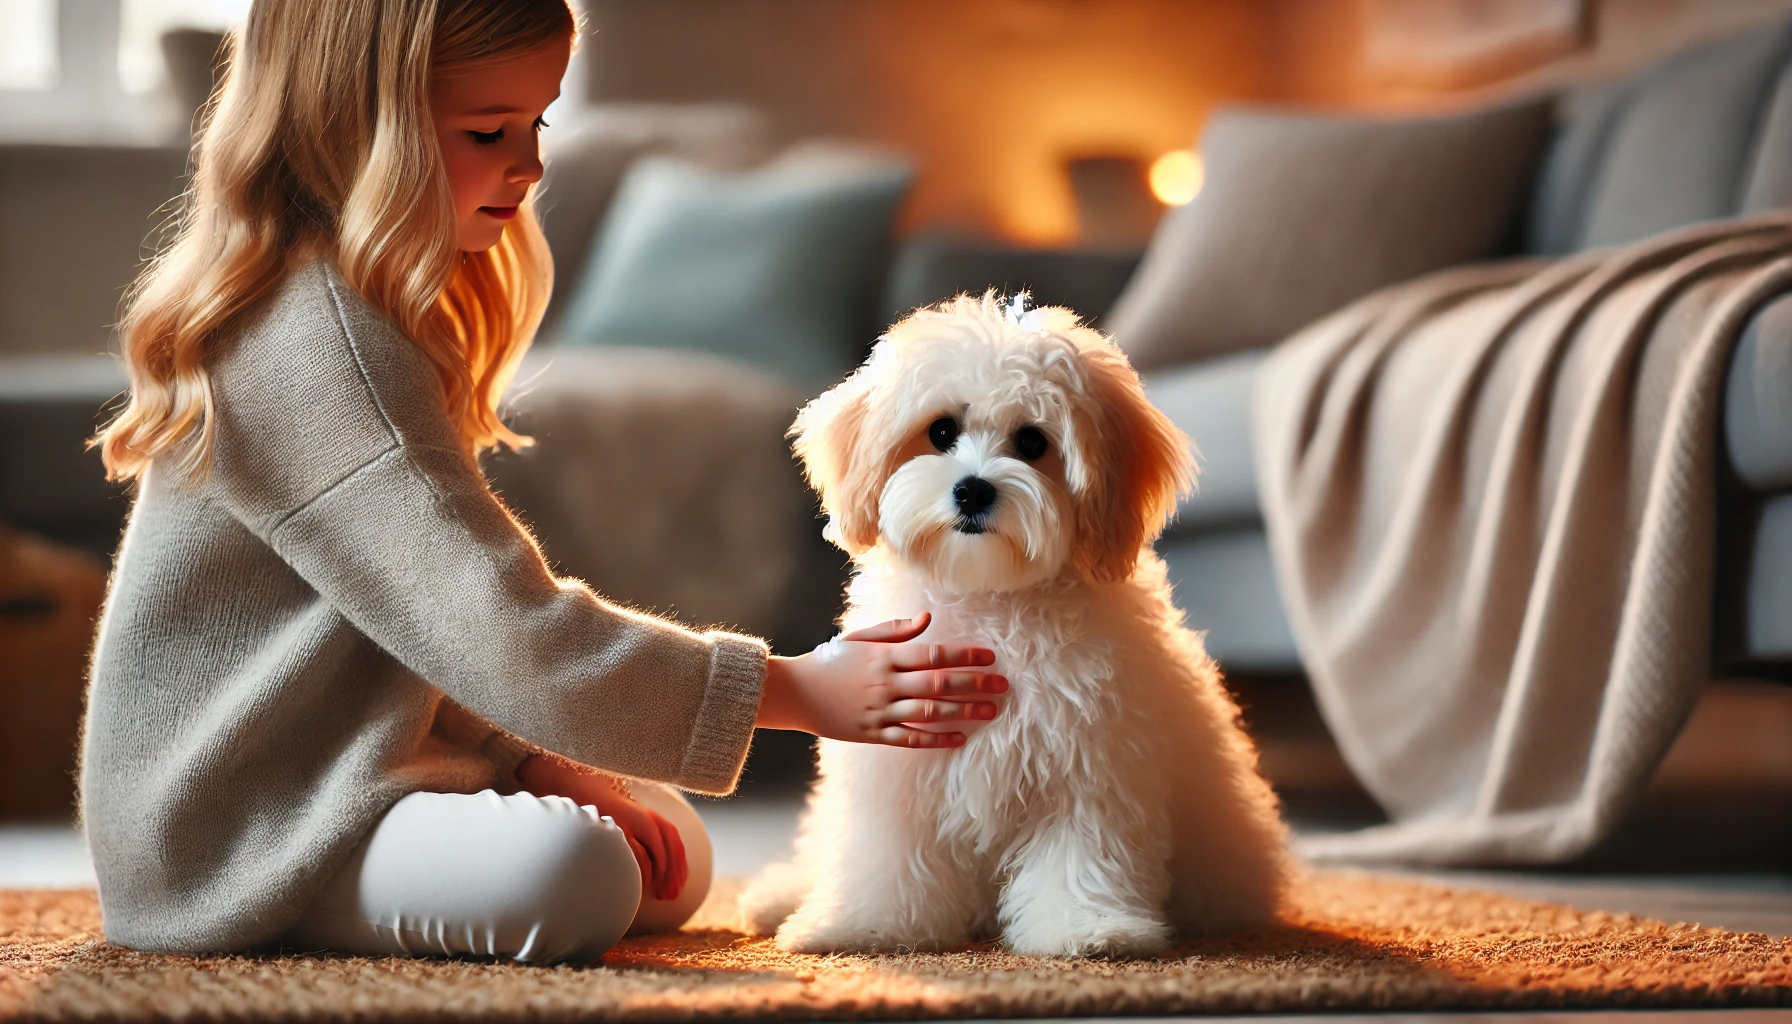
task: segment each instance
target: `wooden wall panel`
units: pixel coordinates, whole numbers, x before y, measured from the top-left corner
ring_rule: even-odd
[[[904,228],[945,227],[1035,244],[1067,244],[1076,235],[1075,208],[1064,164],[1078,155],[1150,158],[1193,141],[1213,105],[1240,100],[1391,112],[1455,107],[1577,80],[1621,75],[1695,41],[1792,14],[1792,0],[584,0],[593,32],[586,41],[593,100],[741,100],[767,109],[788,135],[846,135],[911,152],[922,169]]]
[[[1436,51],[1459,50],[1461,63],[1453,72],[1448,52],[1398,54],[1398,46],[1425,46],[1416,33],[1402,32],[1400,23],[1425,24],[1428,18],[1411,16],[1410,11],[1428,8],[1432,26],[1448,20],[1434,15],[1440,0],[1276,0],[1266,74],[1277,99],[1307,105],[1391,111],[1456,107],[1519,92],[1546,89],[1575,82],[1620,77],[1689,44],[1792,16],[1792,0],[1579,0],[1583,42],[1573,47],[1561,38],[1569,4],[1546,0],[1442,0],[1441,7],[1478,8],[1487,30],[1482,38],[1496,42],[1501,31],[1513,33],[1519,44],[1507,53],[1504,69],[1497,54],[1490,61],[1469,40],[1437,45]],[[1534,30],[1527,43],[1521,30],[1528,20]],[[1463,16],[1464,25],[1473,25],[1473,14]]]
[[[1192,142],[1214,102],[1264,97],[1269,6],[1252,0],[589,0],[591,95],[594,100],[742,99],[770,108],[789,132],[850,135],[911,151],[923,167],[906,219],[908,227],[945,226],[1034,243],[1067,242],[1075,233],[1075,211],[1063,164],[1069,157],[1108,154],[1148,158]]]
[[[1589,24],[1586,0],[1430,0],[1421,4],[1408,0],[1367,0],[1366,37],[1362,59],[1366,75],[1378,82],[1447,88],[1464,87],[1507,79],[1572,54],[1586,44]]]

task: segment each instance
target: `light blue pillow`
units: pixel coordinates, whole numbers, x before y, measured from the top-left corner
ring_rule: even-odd
[[[862,151],[799,148],[774,162],[747,172],[718,171],[670,157],[644,157],[629,170],[594,242],[593,252],[561,323],[559,342],[570,345],[619,345],[697,349],[742,359],[809,388],[831,383],[861,360],[875,326],[867,321],[886,274],[891,223],[912,179],[912,167],[903,161]]]

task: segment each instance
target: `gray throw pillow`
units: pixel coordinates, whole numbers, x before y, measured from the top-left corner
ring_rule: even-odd
[[[1199,142],[1206,168],[1206,183],[1194,202],[1165,214],[1140,265],[1106,324],[1135,364],[1145,370],[1272,344],[1308,323],[1380,287],[1430,271],[1507,252],[1552,124],[1552,103],[1541,99],[1449,117],[1368,118],[1241,108],[1221,109],[1212,116]]]
[[[600,230],[592,254],[560,326],[559,343],[683,348],[707,351],[747,361],[807,388],[830,383],[858,363],[872,339],[870,316],[887,268],[892,221],[913,176],[909,163],[885,155],[833,147],[805,147],[749,172],[721,172],[672,158],[646,157],[631,167]]]
[[[674,156],[720,170],[742,170],[762,163],[773,153],[772,130],[764,115],[752,108],[726,103],[704,104],[606,103],[584,109],[573,122],[557,121],[543,137],[546,159],[545,175],[537,188],[537,212],[554,261],[557,279],[568,284],[581,280],[596,233],[630,165],[647,155]],[[569,289],[556,288],[542,328],[554,333],[566,308]]]

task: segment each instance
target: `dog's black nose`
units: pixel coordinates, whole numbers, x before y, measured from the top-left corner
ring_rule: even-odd
[[[996,503],[997,493],[995,486],[986,480],[976,476],[967,476],[959,481],[953,488],[953,498],[961,514],[967,517],[978,517]]]

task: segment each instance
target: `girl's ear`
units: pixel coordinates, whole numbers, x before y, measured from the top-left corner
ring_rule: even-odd
[[[872,451],[870,378],[863,368],[832,389],[817,397],[801,410],[789,431],[811,486],[817,491],[829,520],[823,536],[850,554],[857,555],[874,546],[878,535],[878,501],[883,486],[888,454]]]
[[[1142,548],[1156,539],[1173,513],[1180,497],[1191,489],[1194,472],[1191,440],[1147,400],[1138,376],[1115,346],[1110,342],[1084,348],[1080,354],[1085,388],[1072,419],[1077,436],[1067,474],[1076,501],[1076,564],[1088,578],[1098,582],[1117,582],[1131,577]]]

